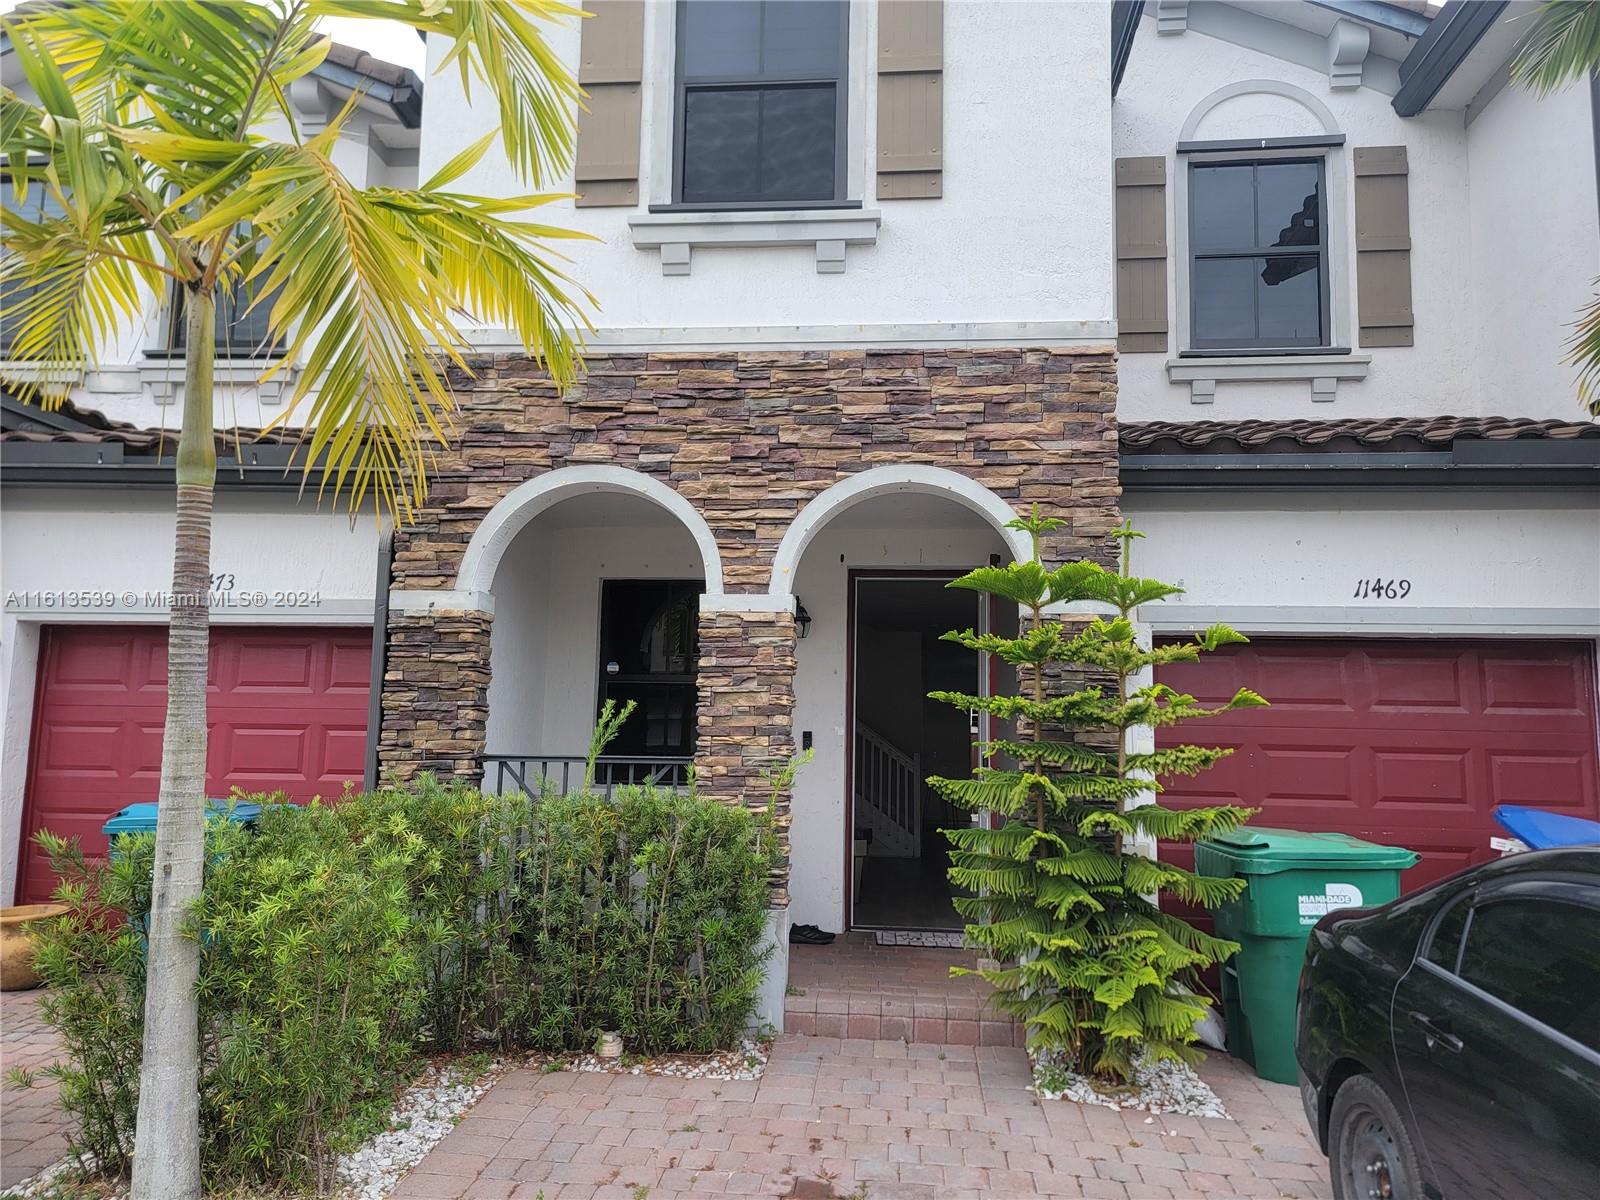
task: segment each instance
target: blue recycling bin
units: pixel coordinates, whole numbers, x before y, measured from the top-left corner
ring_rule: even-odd
[[[1493,814],[1498,823],[1531,849],[1547,849],[1600,844],[1600,823],[1586,819],[1525,806],[1499,805],[1493,809]]]
[[[109,842],[114,853],[119,835],[141,832],[153,832],[157,826],[158,803],[142,802],[129,805],[115,814],[101,827]],[[260,815],[262,808],[261,804],[248,802],[234,803],[224,799],[210,798],[208,802],[207,820],[227,819],[239,824],[254,825]]]

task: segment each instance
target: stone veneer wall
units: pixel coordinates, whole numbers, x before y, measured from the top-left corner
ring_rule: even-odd
[[[430,500],[412,525],[396,534],[392,586],[410,591],[455,589],[462,556],[479,521],[515,486],[550,469],[603,463],[642,472],[672,487],[702,514],[718,543],[728,593],[765,593],[777,545],[806,502],[853,473],[885,464],[912,463],[946,468],[974,479],[1020,510],[1034,503],[1071,523],[1045,540],[1046,559],[1107,555],[1105,534],[1118,522],[1115,357],[1110,345],[1056,349],[750,351],[734,353],[675,352],[591,357],[585,377],[563,397],[534,362],[519,356],[478,357],[451,379],[461,401],[456,442],[441,458]],[[489,621],[486,614],[408,610],[391,614],[379,755],[383,772],[404,777],[423,769],[473,779],[485,741]],[[761,768],[792,753],[794,623],[786,614],[709,612],[702,615],[697,769],[704,789],[734,802],[765,804]]]
[[[792,613],[724,613],[702,613],[699,628],[696,783],[700,793],[761,810],[772,800],[768,772],[794,755],[793,722],[796,624]],[[780,796],[774,816],[780,856],[772,878],[775,907],[787,904],[790,816],[786,796]]]

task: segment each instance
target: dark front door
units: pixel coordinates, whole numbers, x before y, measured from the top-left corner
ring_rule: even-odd
[[[1443,914],[1427,945],[1396,991],[1392,1020],[1397,1066],[1421,1142],[1444,1196],[1504,1200],[1534,1200],[1591,1194],[1600,1169],[1595,1120],[1600,1110],[1600,889],[1572,883],[1527,881],[1475,900],[1469,895]]]
[[[599,704],[611,699],[620,707],[631,699],[637,707],[606,751],[607,755],[667,759],[692,757],[694,751],[696,704],[695,674],[698,657],[698,609],[704,583],[698,580],[605,580],[602,585]]]

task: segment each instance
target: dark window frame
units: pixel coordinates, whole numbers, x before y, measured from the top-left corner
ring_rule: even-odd
[[[239,321],[256,298],[253,291],[219,293],[216,299],[214,339],[214,358],[218,360],[269,360],[283,357],[285,352],[281,341],[267,341],[265,326],[271,307],[270,301],[249,314],[248,320],[263,322],[263,336],[243,344],[225,336]],[[165,311],[161,344],[146,351],[146,356],[151,358],[182,357],[187,353],[184,285],[174,280]]]
[[[1329,203],[1326,155],[1252,155],[1194,159],[1187,161],[1186,196],[1188,241],[1187,261],[1189,301],[1188,351],[1217,354],[1276,355],[1334,352],[1330,284]],[[1273,258],[1301,258],[1314,256],[1318,259],[1319,334],[1315,340],[1199,338],[1197,317],[1202,298],[1197,282],[1196,264],[1202,260]],[[1258,191],[1259,168],[1279,165],[1311,165],[1316,168],[1319,205],[1317,224],[1319,237],[1317,246],[1254,246],[1202,251],[1196,250],[1196,170],[1244,166],[1252,167],[1252,195]],[[1257,307],[1257,327],[1261,323]]]
[[[45,202],[51,198],[50,185],[42,178],[29,179],[27,186],[28,197],[23,202],[25,206],[31,201],[33,189],[37,187],[40,193],[39,202],[36,206],[20,208],[15,203],[15,180],[13,174],[0,172],[0,188],[4,188],[6,212],[17,212],[29,214],[30,218],[51,215],[45,212]],[[10,361],[15,332],[10,321],[0,322],[0,360]],[[36,288],[38,284],[21,284],[16,286],[15,292],[19,293]]]
[[[848,207],[847,150],[849,141],[848,116],[850,17],[850,0],[816,0],[820,8],[824,2],[834,5],[839,18],[838,47],[835,72],[824,75],[783,74],[774,76],[738,74],[687,78],[684,70],[687,26],[686,13],[690,3],[713,0],[676,0],[674,7],[674,70],[672,211],[763,211]],[[831,83],[835,90],[834,157],[834,195],[829,199],[786,200],[758,197],[722,200],[684,201],[685,135],[685,114],[687,95],[691,90],[774,90],[784,88],[814,87],[821,83]],[[761,3],[762,21],[766,18],[766,3]],[[652,206],[652,211],[661,211],[660,206]]]

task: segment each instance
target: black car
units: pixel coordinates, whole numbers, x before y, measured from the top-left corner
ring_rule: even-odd
[[[1577,1200],[1600,1197],[1600,847],[1519,853],[1461,873],[1385,906],[1330,913],[1313,930],[1299,984],[1296,1050],[1305,1111],[1329,1160],[1336,1200]]]

